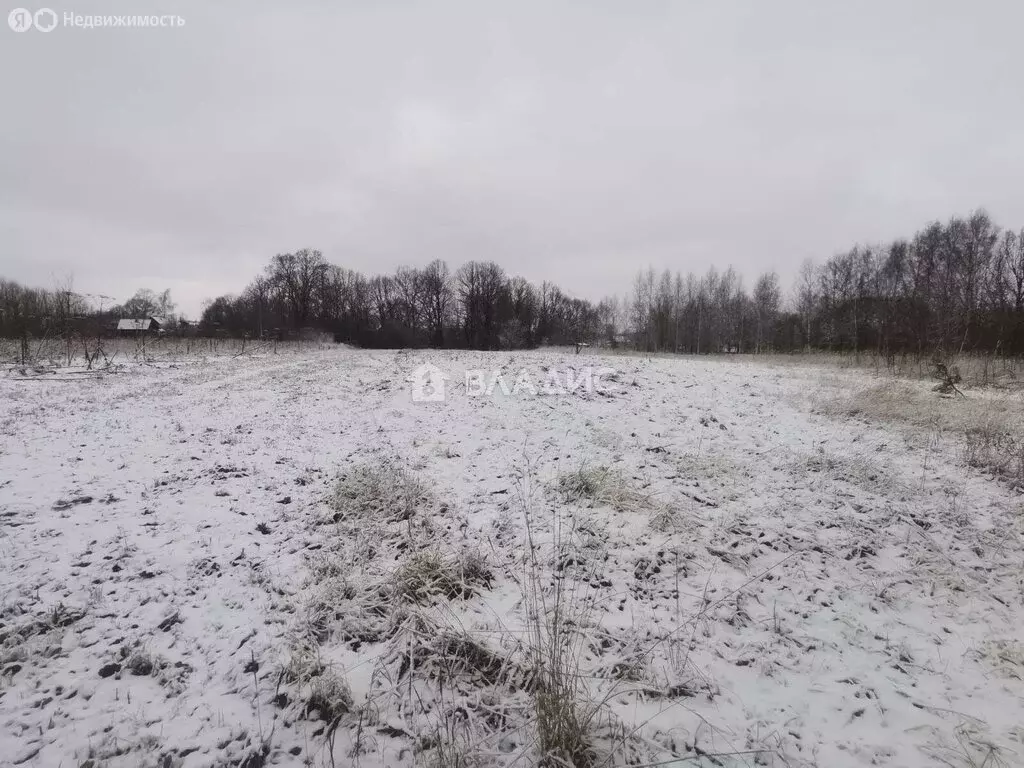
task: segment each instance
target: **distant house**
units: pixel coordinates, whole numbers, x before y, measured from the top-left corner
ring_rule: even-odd
[[[617,333],[609,337],[602,337],[597,342],[598,346],[605,348],[617,348],[630,347],[633,341],[632,337],[626,333]]]
[[[198,335],[200,330],[200,326],[198,322],[179,319],[177,324],[176,333],[181,336],[193,337]],[[171,326],[166,326],[165,328],[169,333],[172,329]]]
[[[159,332],[164,328],[160,318],[148,317],[146,318],[123,318],[118,321],[117,326],[118,333],[122,335],[136,335],[148,332]]]

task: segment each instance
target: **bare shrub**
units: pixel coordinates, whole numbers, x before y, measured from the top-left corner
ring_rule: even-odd
[[[959,367],[955,364],[946,362],[941,356],[937,355],[932,360],[932,377],[940,381],[932,390],[945,394],[951,394],[955,393],[964,396],[957,386],[962,380]]]

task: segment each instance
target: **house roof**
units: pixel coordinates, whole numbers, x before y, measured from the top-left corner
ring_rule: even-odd
[[[135,319],[130,319],[126,318],[118,320],[117,330],[130,330],[139,331],[148,330],[152,322],[151,318]]]

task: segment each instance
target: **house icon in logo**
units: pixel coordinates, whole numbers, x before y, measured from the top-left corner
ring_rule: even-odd
[[[412,402],[445,402],[445,381],[450,378],[443,370],[430,363],[425,363],[415,368],[409,380],[411,385]]]

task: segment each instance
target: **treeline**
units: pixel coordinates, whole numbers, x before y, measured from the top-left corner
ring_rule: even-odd
[[[625,344],[649,351],[702,352],[751,352],[820,349],[839,351],[875,350],[885,353],[999,349],[1014,354],[1024,353],[1024,232],[1000,231],[984,210],[943,223],[934,222],[910,238],[875,246],[857,246],[818,265],[805,261],[787,298],[774,271],[759,275],[749,289],[735,269],[711,270],[701,276],[648,269],[638,273],[631,295],[592,302],[571,297],[549,282],[537,286],[507,274],[493,262],[470,262],[451,274],[442,260],[421,269],[403,268],[393,274],[370,277],[327,263],[318,250],[276,255],[266,270],[237,297],[219,297],[205,309],[201,326],[233,334],[263,335],[314,327],[361,346],[396,347],[428,346],[503,349],[578,342]]]
[[[73,291],[73,281],[69,278],[53,289],[30,288],[13,281],[0,278],[0,338],[62,336],[70,334],[101,335],[120,318],[162,317],[170,324],[176,322],[175,307],[168,289],[158,294],[148,289],[141,289],[123,304],[106,304],[112,300],[108,297],[83,294]]]
[[[801,266],[788,302],[784,306],[778,277],[772,272],[759,276],[750,291],[746,291],[741,278],[732,268],[720,273],[712,268],[704,277],[646,271],[637,275],[630,304],[629,325],[639,346],[648,350],[697,352],[731,350],[746,352],[813,349],[927,354],[939,349],[950,353],[971,350],[1024,354],[1024,232],[1001,231],[983,210],[966,217],[955,217],[945,224],[934,222],[910,238],[876,246],[857,246],[818,265],[808,260]]]
[[[68,327],[73,318],[91,315],[94,311],[87,298],[72,291],[68,288],[60,287],[50,290],[25,287],[16,282],[0,278],[0,338],[16,338],[27,334],[41,336],[51,329],[63,329]]]
[[[875,350],[883,353],[979,350],[1024,354],[1024,231],[1000,230],[983,210],[929,225],[911,237],[882,245],[858,245],[819,264],[804,262],[787,296],[774,272],[761,273],[748,288],[734,268],[699,275],[641,270],[629,295],[593,302],[573,297],[548,281],[538,285],[508,274],[494,262],[473,261],[452,272],[444,261],[436,260],[422,268],[400,268],[394,274],[370,276],[328,262],[319,251],[307,249],[276,255],[239,295],[224,295],[206,303],[199,323],[188,327],[190,332],[256,338],[292,338],[328,332],[334,339],[366,347],[445,347],[507,349],[581,342],[626,345],[644,350],[697,353],[822,350],[847,351]],[[170,294],[142,290],[122,305],[103,307],[63,286],[52,290],[29,289],[0,279],[0,336],[67,332],[84,318],[100,319],[104,328],[118,317],[174,316]]]
[[[274,256],[263,275],[257,276],[240,295],[219,297],[205,306],[199,327],[214,332],[261,337],[301,334],[305,329],[331,333],[335,339],[367,347],[465,347],[477,349],[512,349],[548,344],[564,344],[598,337],[604,324],[613,322],[605,306],[568,296],[549,282],[536,286],[519,277],[510,277],[494,262],[469,262],[452,273],[444,261],[435,260],[422,269],[401,268],[392,275],[365,276],[357,272],[328,263],[319,251],[307,249]]]

